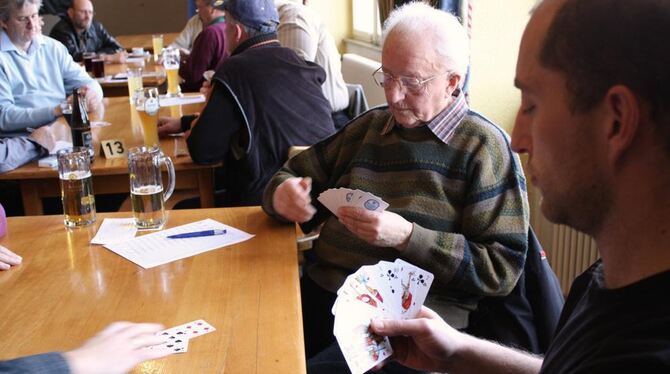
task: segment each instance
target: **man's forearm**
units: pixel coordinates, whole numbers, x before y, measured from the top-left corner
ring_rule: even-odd
[[[542,358],[529,353],[503,346],[493,342],[477,338],[470,336],[466,336],[462,349],[457,352],[446,363],[445,370],[453,374],[460,374],[503,373],[528,374],[534,374],[539,372],[542,364]]]

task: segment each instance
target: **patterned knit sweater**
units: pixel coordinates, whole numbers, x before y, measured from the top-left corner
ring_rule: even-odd
[[[381,260],[392,261],[399,257],[433,273],[436,277],[425,305],[449,315],[448,321],[459,327],[467,326],[467,311],[474,309],[478,300],[485,295],[505,295],[513,289],[523,268],[526,254],[529,213],[524,178],[518,157],[511,151],[507,135],[500,128],[470,110],[455,129],[447,144],[438,139],[427,126],[410,129],[395,125],[389,133],[382,131],[392,115],[385,107],[369,111],[356,119],[341,131],[292,158],[271,180],[266,188],[263,205],[267,213],[281,219],[272,210],[272,195],[279,184],[289,177],[308,176],[312,178],[312,201],[318,211],[312,220],[301,226],[305,232],[325,222],[315,246],[316,262],[308,266],[307,273],[318,285],[335,292],[349,275],[363,265],[373,264]],[[408,247],[402,253],[392,248],[375,247],[359,239],[345,228],[316,198],[324,190],[343,187],[371,192],[390,204],[388,210],[398,214],[414,224]],[[455,307],[460,313],[453,313]]]

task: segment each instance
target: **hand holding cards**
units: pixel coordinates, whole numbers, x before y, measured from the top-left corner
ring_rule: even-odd
[[[345,206],[365,208],[370,211],[382,212],[388,208],[389,204],[373,194],[360,190],[354,190],[346,188],[331,188],[321,193],[317,199],[336,216],[338,208]]]
[[[335,316],[334,333],[349,367],[354,374],[363,373],[387,359],[393,352],[388,338],[376,335],[369,330],[370,321],[374,318],[409,319],[416,316],[424,302],[433,279],[433,274],[397,258],[395,262],[380,261],[377,265],[364,266],[348,277],[337,292],[338,296],[332,310]]]

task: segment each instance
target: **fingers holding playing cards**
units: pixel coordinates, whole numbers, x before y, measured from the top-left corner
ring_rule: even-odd
[[[146,323],[115,322],[90,339],[81,347],[69,352],[63,353],[73,373],[125,373],[141,362],[159,358],[171,353],[147,349],[146,347],[161,344],[164,340],[161,336],[154,335],[164,327],[160,324]]]
[[[401,216],[395,213],[387,211],[377,212],[368,210],[364,208],[342,206],[337,210],[337,214],[341,223],[351,232],[361,239],[373,245],[381,247],[391,247],[400,250],[405,249],[409,240],[413,227],[412,223],[406,220]]]
[[[316,212],[315,208],[311,203],[311,178],[289,178],[280,184],[275,191],[273,198],[273,207],[276,212],[283,217],[291,221],[302,223],[310,220]]]

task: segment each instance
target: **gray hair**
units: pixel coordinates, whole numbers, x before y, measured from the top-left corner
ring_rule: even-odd
[[[35,4],[38,6],[38,9],[41,8],[42,0],[0,0],[0,18],[3,22],[7,22],[10,18],[13,11],[21,9],[26,3]]]
[[[441,64],[452,70],[461,77],[461,82],[463,82],[469,62],[470,50],[468,37],[464,28],[454,15],[434,8],[422,2],[412,2],[397,8],[391,12],[384,24],[382,35],[382,46],[392,32],[396,31],[406,35],[415,35],[418,39],[427,34],[431,34],[436,38],[435,51],[444,60]]]

